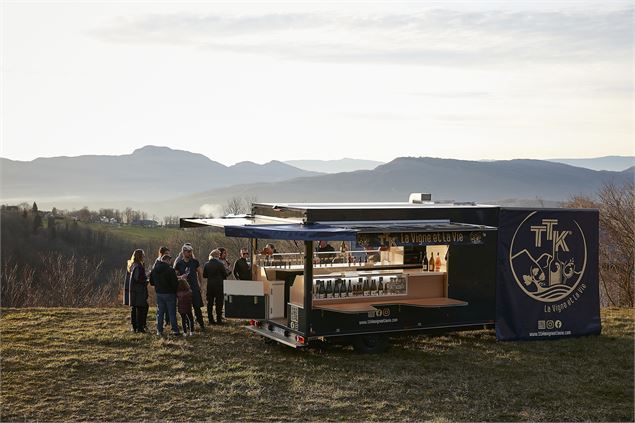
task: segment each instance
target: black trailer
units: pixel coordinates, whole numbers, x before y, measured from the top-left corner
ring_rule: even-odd
[[[250,319],[248,330],[295,348],[308,346],[312,341],[325,339],[350,342],[360,351],[372,352],[385,349],[390,335],[437,330],[496,327],[498,339],[538,339],[587,334],[600,332],[597,262],[597,210],[540,209],[535,210],[462,203],[442,204],[426,201],[414,203],[379,203],[287,204],[255,203],[251,214],[214,219],[181,218],[181,227],[212,226],[223,228],[226,236],[250,238],[252,281],[225,280],[225,317]],[[289,240],[304,243],[301,252],[266,255],[261,252],[264,243],[273,240]],[[318,240],[330,243],[334,249],[317,249]]]

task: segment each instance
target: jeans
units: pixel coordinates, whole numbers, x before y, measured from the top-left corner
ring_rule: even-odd
[[[158,310],[157,325],[157,331],[162,334],[163,328],[163,318],[166,311],[169,316],[170,322],[172,329],[173,334],[179,334],[179,329],[176,317],[176,294],[167,294],[157,293],[156,296]]]
[[[216,322],[222,322],[222,316],[224,300],[224,295],[223,282],[219,282],[208,283],[207,300],[207,306],[208,320],[210,324],[214,324],[213,313],[213,306],[215,306],[216,316]]]

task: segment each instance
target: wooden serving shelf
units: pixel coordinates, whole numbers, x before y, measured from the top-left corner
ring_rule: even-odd
[[[376,306],[389,305],[403,305],[429,308],[433,308],[457,306],[467,306],[468,302],[445,297],[438,297],[435,298],[401,299],[390,300],[390,299],[375,301],[368,301],[353,303],[330,304],[318,305],[314,304],[313,308],[323,310],[345,313],[352,313],[371,312],[377,310]]]

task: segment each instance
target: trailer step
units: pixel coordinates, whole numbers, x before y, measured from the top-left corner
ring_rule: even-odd
[[[245,326],[246,329],[257,334],[294,348],[300,348],[305,347],[308,345],[298,342],[295,338],[295,334],[292,333],[288,336],[284,336],[284,334],[278,333],[276,331],[272,331],[266,328],[260,328],[252,326]]]

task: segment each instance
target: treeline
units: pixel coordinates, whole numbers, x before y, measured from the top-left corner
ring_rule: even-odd
[[[248,248],[248,241],[237,238],[226,238],[221,232],[208,228],[176,230],[165,228],[146,228],[148,237],[138,241],[138,230],[135,238],[127,239],[125,231],[116,231],[108,226],[89,225],[90,220],[81,220],[74,215],[39,211],[35,204],[29,208],[5,206],[0,210],[0,258],[1,262],[0,293],[0,305],[7,307],[99,307],[121,305],[122,294],[121,290],[125,276],[125,265],[135,248],[142,248],[146,253],[146,265],[148,269],[152,266],[160,246],[167,245],[175,256],[186,241],[193,245],[195,256],[204,264],[213,248],[223,247],[228,250],[228,259],[232,262],[238,258],[240,248]],[[304,246],[282,241],[277,247],[280,252],[301,252]]]
[[[111,208],[101,208],[97,210],[91,210],[86,206],[77,210],[64,210],[53,207],[52,210],[44,212],[40,211],[40,217],[47,218],[51,217],[58,218],[71,218],[78,221],[86,223],[110,223],[129,224],[136,221],[145,221],[150,219],[167,226],[176,227],[179,223],[179,217],[174,215],[164,216],[160,219],[155,215],[149,216],[148,213],[142,210],[135,210],[129,207],[122,210]],[[36,202],[31,205],[28,203],[24,202],[14,206],[4,205],[0,206],[3,212],[16,212],[26,217],[31,213],[38,211]]]

